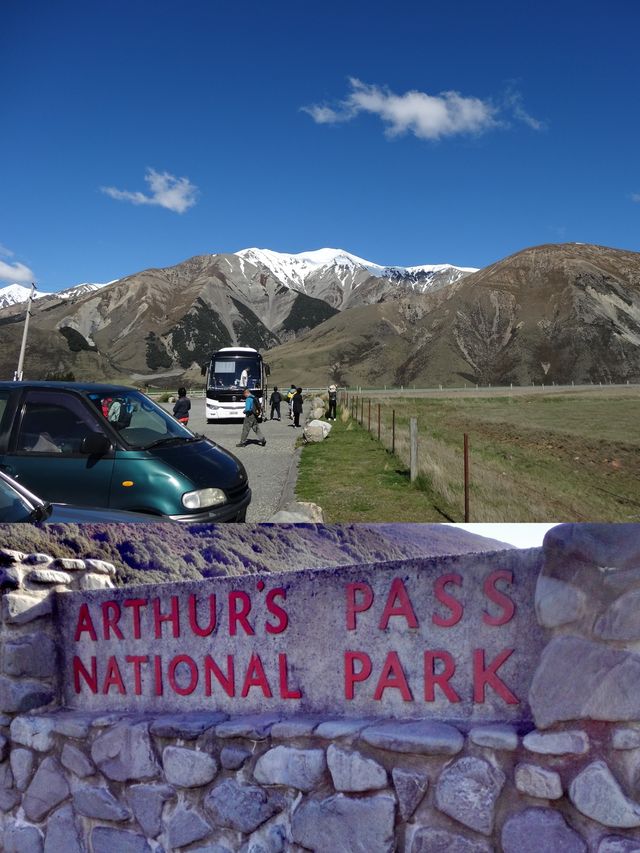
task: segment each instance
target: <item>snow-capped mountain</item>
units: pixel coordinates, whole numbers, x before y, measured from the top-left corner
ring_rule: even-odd
[[[35,299],[54,298],[66,299],[75,298],[93,292],[115,282],[113,281],[105,283],[83,283],[70,287],[58,292],[53,293],[35,290]],[[0,288],[0,309],[14,306],[18,306],[22,303],[27,302],[31,289],[30,287],[15,283]]]
[[[14,283],[0,288],[0,309],[26,302],[29,298],[32,287]]]

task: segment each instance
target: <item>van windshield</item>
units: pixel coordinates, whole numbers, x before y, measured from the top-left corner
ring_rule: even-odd
[[[228,358],[220,357],[214,358],[209,375],[209,389],[243,389],[247,387],[251,389],[261,388],[261,360],[255,356]]]
[[[144,449],[149,446],[170,440],[195,440],[194,434],[176,420],[160,406],[141,392],[125,390],[120,391],[95,393],[91,392],[87,395],[100,414],[111,426],[117,430],[127,445],[135,449]]]

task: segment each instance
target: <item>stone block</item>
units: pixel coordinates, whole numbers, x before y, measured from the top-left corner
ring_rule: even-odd
[[[35,553],[24,556],[22,562],[26,565],[48,566],[54,563],[54,558],[49,555],[40,553]]]
[[[85,853],[86,848],[81,842],[73,811],[70,805],[66,805],[52,813],[47,820],[44,853]]]
[[[0,569],[0,589],[4,590],[11,589],[18,589],[22,586],[24,573],[23,569],[18,566],[6,566]]]
[[[141,828],[147,838],[154,838],[162,831],[162,814],[164,803],[176,796],[174,789],[167,785],[151,784],[139,784],[129,786],[126,793],[128,801]]]
[[[209,729],[228,719],[228,715],[218,712],[203,713],[162,715],[155,718],[151,724],[150,731],[152,735],[167,738],[180,738],[186,740],[194,740]]]
[[[442,771],[437,781],[435,802],[438,809],[460,823],[487,836],[493,833],[495,806],[506,779],[503,772],[483,759],[472,757],[465,757],[457,760]]]
[[[84,714],[79,712],[67,711],[61,711],[49,716],[53,723],[53,730],[57,733],[66,737],[80,739],[85,739],[89,733],[94,717],[89,714]]]
[[[361,734],[361,740],[373,746],[383,749],[396,752],[441,755],[453,755],[460,752],[464,744],[464,737],[457,729],[450,725],[434,721],[420,721],[418,722],[395,722],[383,723],[366,728]]]
[[[543,546],[546,560],[566,561],[569,557],[582,562],[600,567],[624,569],[637,567],[640,563],[640,541],[637,524],[627,523],[613,524],[583,523],[581,524],[561,524],[549,530],[545,536]]]
[[[4,621],[9,624],[22,625],[51,614],[52,610],[52,599],[50,594],[35,595],[24,592],[15,592],[4,595],[2,599],[2,610]]]
[[[226,746],[221,750],[220,757],[221,764],[224,769],[233,770],[239,769],[252,754],[250,750],[237,746]]]
[[[171,849],[182,847],[205,838],[212,833],[211,827],[203,817],[194,809],[179,805],[168,819],[166,823],[168,841]]]
[[[216,736],[220,738],[229,738],[242,737],[254,740],[261,740],[265,739],[269,736],[272,726],[282,718],[282,715],[270,713],[247,715],[235,717],[217,725],[215,729]]]
[[[43,835],[37,827],[23,824],[11,823],[5,829],[2,837],[3,841],[1,849],[6,853],[43,853]]]
[[[87,786],[76,789],[73,794],[73,804],[77,813],[89,818],[119,822],[127,820],[131,817],[131,812],[126,806],[119,802],[106,787]]]
[[[106,589],[115,587],[111,578],[107,575],[89,573],[81,576],[79,583],[80,589],[85,591]]]
[[[163,766],[166,779],[169,784],[186,788],[197,787],[207,784],[212,781],[218,772],[218,768],[215,758],[207,753],[196,750],[173,746],[166,746],[163,752]]]
[[[342,792],[361,792],[385,788],[388,782],[386,769],[373,759],[364,756],[358,752],[340,748],[332,743],[327,750],[327,764],[329,768],[335,789]]]
[[[495,750],[510,751],[517,749],[518,743],[518,735],[516,730],[513,726],[498,724],[474,726],[469,733],[469,738],[472,743],[478,746]]]
[[[31,570],[28,574],[28,580],[33,583],[47,585],[62,585],[70,584],[72,580],[71,576],[67,573],[51,569],[39,568]]]
[[[42,632],[21,636],[5,641],[2,653],[2,668],[5,674],[16,677],[29,677],[42,678],[53,677],[57,672],[57,652],[56,645],[50,637]]]
[[[54,733],[54,726],[52,721],[49,717],[27,716],[18,716],[13,719],[10,728],[11,739],[13,743],[21,745],[40,752],[49,752],[53,747],[55,742]]]
[[[55,568],[65,571],[84,571],[86,568],[86,561],[81,559],[69,558],[58,558],[53,561]]]
[[[61,762],[64,767],[80,778],[85,778],[94,774],[96,771],[95,765],[81,749],[69,743],[65,743],[61,755]]]
[[[218,827],[228,828],[245,833],[253,832],[256,828],[264,823],[278,811],[277,801],[265,790],[257,786],[241,785],[233,779],[227,779],[211,789],[204,798],[204,809]]]
[[[16,563],[22,563],[25,557],[24,553],[12,549],[0,548],[0,565],[10,565]]]
[[[304,428],[303,433],[305,439],[309,442],[321,442],[328,436],[332,428],[330,423],[316,419],[312,419]]]
[[[34,754],[31,750],[22,748],[14,748],[10,754],[10,765],[17,789],[20,791],[26,790],[32,775],[34,766]]]
[[[640,729],[632,728],[619,728],[612,731],[611,738],[611,744],[614,750],[628,750],[640,748]]]
[[[432,827],[419,827],[412,836],[410,845],[406,853],[493,853],[494,848],[485,842],[463,836],[444,829]]]
[[[322,784],[327,766],[324,750],[320,749],[301,749],[281,745],[267,751],[258,760],[254,769],[254,777],[258,783],[269,785],[282,785],[295,788],[302,791],[310,791]]]
[[[308,717],[290,717],[274,724],[271,729],[271,737],[279,739],[291,739],[311,736],[321,720],[317,718]]]
[[[597,849],[597,853],[640,853],[640,839],[635,839],[627,837],[609,835],[602,839]]]
[[[583,616],[586,610],[586,595],[584,591],[562,580],[542,574],[537,579],[535,595],[535,607],[539,623],[545,628],[554,628],[575,622]]]
[[[429,783],[429,779],[426,774],[401,768],[395,766],[392,770],[392,778],[398,801],[399,810],[403,820],[408,821],[423,798],[428,788]]]
[[[23,678],[15,679],[8,677],[0,676],[0,711],[11,713],[24,713],[47,705],[56,697],[53,689],[43,682]]]
[[[91,756],[94,762],[107,777],[116,781],[142,781],[157,778],[160,772],[153,750],[148,730],[148,722],[123,722],[115,725],[96,738],[91,749]]]
[[[624,828],[640,827],[640,805],[630,800],[624,793],[605,762],[597,759],[586,767],[572,781],[569,790],[569,797],[574,806],[583,814],[607,827]]]
[[[529,808],[510,816],[503,825],[501,840],[503,853],[542,853],[547,851],[555,853],[586,853],[587,845],[578,832],[571,828],[560,813],[550,808]]]
[[[584,732],[579,730],[568,730],[555,732],[544,732],[532,731],[523,738],[523,746],[529,751],[537,754],[554,755],[576,754],[581,755],[586,754],[590,748],[588,735]]]
[[[23,808],[28,819],[37,822],[42,820],[58,805],[68,798],[70,793],[68,785],[58,761],[51,756],[44,759],[38,768],[23,798]]]
[[[531,764],[521,763],[516,766],[515,773],[515,782],[517,790],[529,796],[546,799],[559,799],[563,794],[561,779],[559,773]]]
[[[328,740],[334,740],[344,737],[349,737],[358,734],[371,725],[375,721],[368,719],[340,718],[342,719],[328,720],[318,725],[314,732],[315,736]]]
[[[395,801],[391,794],[379,794],[362,798],[352,798],[340,793],[327,798],[312,798],[304,800],[293,813],[291,824],[292,840],[315,853],[362,853],[392,853],[395,849],[394,833]]]
[[[640,589],[631,589],[614,600],[597,620],[593,630],[594,635],[604,640],[625,641],[635,641],[640,639]]]
[[[97,559],[90,558],[84,560],[86,569],[97,574],[104,574],[112,576],[116,576],[116,570],[115,565],[109,562]]]
[[[93,853],[125,853],[152,853],[152,849],[146,839],[140,834],[124,830],[106,827],[95,827],[91,833],[91,841]]]

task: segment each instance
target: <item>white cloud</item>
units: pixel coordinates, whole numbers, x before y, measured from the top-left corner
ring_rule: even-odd
[[[145,180],[149,187],[151,194],[146,194],[139,191],[132,192],[111,187],[101,187],[101,191],[115,199],[127,201],[137,205],[153,205],[162,207],[181,214],[185,212],[196,204],[198,189],[187,177],[178,178],[167,172],[160,173],[151,168],[146,171]]]
[[[9,249],[2,244],[0,244],[0,256],[7,257],[12,257],[14,256],[14,252]]]
[[[319,124],[336,123],[350,121],[363,112],[379,116],[386,126],[385,132],[389,136],[396,136],[409,132],[422,139],[434,140],[460,134],[479,134],[498,127],[507,126],[501,118],[501,110],[508,110],[513,117],[539,131],[545,126],[523,108],[521,95],[511,88],[508,92],[501,108],[490,100],[464,95],[456,91],[444,91],[435,96],[415,89],[398,95],[386,87],[364,83],[356,78],[349,78],[350,92],[338,105],[316,104],[303,107],[303,111],[307,113]]]
[[[28,284],[36,280],[33,271],[28,267],[18,262],[12,263],[7,263],[0,260],[0,281],[9,283]]]

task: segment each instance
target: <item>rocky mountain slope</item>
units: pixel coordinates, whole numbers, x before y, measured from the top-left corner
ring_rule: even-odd
[[[25,373],[36,378],[71,370],[79,378],[145,381],[160,376],[199,375],[201,366],[216,348],[233,344],[254,346],[262,350],[293,340],[346,308],[373,303],[404,293],[411,295],[435,291],[469,274],[470,270],[446,265],[405,268],[378,266],[341,250],[327,249],[296,255],[285,255],[266,250],[250,249],[233,254],[201,255],[169,268],[146,270],[99,288],[47,296],[34,303]],[[0,376],[11,377],[19,348],[24,308],[16,305],[0,310],[0,327],[5,344],[0,351]]]
[[[559,244],[526,249],[440,289],[421,294],[401,294],[382,303],[357,307],[327,320],[297,341],[274,348],[268,355],[275,374],[282,381],[299,373],[299,365],[305,365],[305,382],[322,385],[329,377],[349,385],[421,385],[508,384],[640,381],[640,253],[584,244]]]

